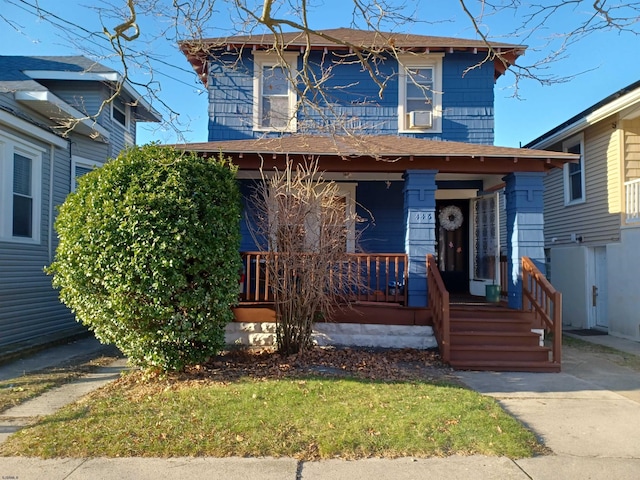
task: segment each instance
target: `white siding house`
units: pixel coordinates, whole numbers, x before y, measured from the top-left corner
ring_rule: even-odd
[[[544,208],[545,222],[545,245],[552,283],[563,292],[563,320],[568,328],[597,329],[613,335],[640,341],[640,251],[638,247],[640,240],[640,81],[618,91],[529,143],[525,147],[577,153],[581,155],[580,163],[566,165],[563,171],[552,171],[545,180]]]
[[[125,82],[119,94],[125,106],[126,124],[114,122],[109,105],[100,110],[104,100],[110,97],[121,79],[117,73],[84,57],[42,57],[0,56],[0,358],[20,350],[66,337],[83,331],[69,310],[61,304],[48,276],[42,270],[51,262],[58,242],[53,226],[57,208],[75,186],[75,178],[115,156],[126,146],[135,144],[135,126],[137,121],[160,121],[159,115]],[[79,120],[71,130],[68,121]],[[88,118],[99,113],[96,119]]]

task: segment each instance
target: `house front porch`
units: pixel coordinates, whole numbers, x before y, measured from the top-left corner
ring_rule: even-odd
[[[397,333],[404,340],[378,345],[429,348],[438,344],[442,352],[457,348],[448,335],[455,327],[444,318],[455,318],[456,307],[451,305],[449,294],[484,296],[486,288],[503,282],[503,298],[510,311],[532,310],[527,306],[536,292],[527,292],[523,258],[527,257],[542,280],[545,266],[543,204],[544,178],[548,171],[578,159],[573,154],[424,139],[407,136],[363,135],[289,135],[280,137],[209,142],[184,146],[206,156],[226,155],[238,166],[238,179],[246,213],[251,211],[256,185],[263,185],[274,173],[316,162],[322,180],[334,182],[340,190],[337,196],[348,212],[357,214],[358,221],[345,221],[344,246],[356,271],[365,277],[366,288],[352,293],[348,303],[353,307],[337,311],[331,319],[319,319],[318,328],[342,325],[349,329],[348,340],[338,340],[338,333],[323,333],[320,341],[370,346],[372,339],[390,339]],[[247,213],[241,221],[241,250],[245,251],[245,279],[236,318],[262,335],[266,324],[274,320],[269,277],[262,265],[267,251],[272,233],[257,235],[255,217]],[[521,354],[495,348],[484,360],[523,359]],[[437,292],[432,279],[437,272],[443,285]],[[508,336],[496,333],[495,339],[478,341],[493,344]],[[317,219],[306,218],[300,225],[318,225]],[[434,268],[428,269],[426,258],[433,257]],[[538,310],[548,308],[541,299],[540,303]],[[541,322],[539,313],[530,323]],[[442,357],[453,364],[457,358]],[[234,342],[245,341],[236,335]]]
[[[501,286],[501,299],[498,303],[482,297],[458,294],[450,296],[445,287],[434,256],[428,255],[425,263],[428,274],[429,305],[425,307],[408,306],[407,254],[385,253],[379,254],[352,254],[354,267],[364,276],[361,285],[369,286],[353,293],[350,305],[336,309],[331,318],[318,320],[314,328],[314,342],[320,346],[333,345],[390,348],[439,348],[444,361],[459,369],[555,372],[560,371],[561,355],[561,297],[546,280],[533,262],[525,257],[522,263],[522,287],[523,309],[510,308],[505,300],[507,293],[506,280]],[[242,256],[244,268],[240,284],[239,304],[234,308],[235,322],[227,328],[227,342],[240,345],[273,346],[276,342],[276,317],[266,264],[273,252],[244,252]],[[506,269],[506,259],[502,259],[501,270]],[[545,333],[552,334],[545,342]]]

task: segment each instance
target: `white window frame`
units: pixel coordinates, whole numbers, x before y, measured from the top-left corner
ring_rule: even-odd
[[[295,86],[291,80],[296,79],[298,74],[297,63],[299,54],[295,52],[284,52],[280,54],[273,52],[254,52],[253,89],[253,131],[297,132],[297,94]],[[288,71],[289,80],[288,91],[288,115],[289,119],[286,127],[273,127],[263,126],[261,121],[262,117],[263,99],[262,84],[262,73],[264,69],[269,67],[281,67]]]
[[[399,133],[442,133],[442,82],[443,60],[444,54],[405,54],[398,56],[399,67],[398,84],[398,129]],[[432,115],[432,124],[431,128],[410,128],[409,121],[410,112],[406,110],[407,92],[407,83],[411,78],[409,72],[413,69],[418,69],[420,68],[431,68],[433,72]]]
[[[355,249],[356,223],[355,219],[356,207],[356,192],[357,182],[336,182],[338,189],[337,196],[345,198],[345,208],[346,244],[346,253],[355,253]],[[273,232],[277,230],[277,222],[270,213],[269,225]],[[313,230],[318,228],[317,223],[317,218],[304,226],[309,230]],[[271,241],[273,245],[277,245],[276,237],[272,237]],[[304,239],[306,244],[308,239]],[[272,206],[271,208],[276,208]]]
[[[571,194],[570,163],[566,163],[563,168],[563,178],[564,200],[565,206],[580,204],[586,202],[585,166],[584,137],[582,133],[563,142],[563,151],[567,153],[569,149],[578,145],[580,146],[580,163],[581,193],[581,197],[576,199],[571,199]]]
[[[111,121],[128,131],[130,127],[131,107],[121,96],[116,96],[111,102],[110,107]],[[125,116],[125,122],[123,125],[114,115],[114,109],[116,109]],[[124,106],[124,112],[122,112],[120,108],[116,108],[116,102],[121,101]]]
[[[71,180],[71,192],[75,192],[77,185],[77,180],[76,171],[76,167],[86,168],[91,169],[101,167],[104,163],[74,155],[72,155],[71,160],[71,172],[70,176]]]
[[[42,157],[46,150],[36,146],[18,137],[2,132],[0,132],[0,203],[6,206],[0,210],[0,241],[30,244],[39,244],[41,232],[42,188]],[[14,195],[13,188],[14,158],[15,153],[32,160],[31,177],[32,220],[31,237],[13,236],[13,199]]]

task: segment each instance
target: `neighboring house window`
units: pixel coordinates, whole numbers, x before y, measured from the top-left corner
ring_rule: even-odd
[[[16,152],[13,156],[13,208],[12,235],[16,237],[31,238],[33,233],[33,187],[32,183],[33,175],[33,159]]]
[[[283,53],[282,58],[274,53],[256,52],[254,58],[253,91],[254,89],[253,122],[254,130],[267,131],[283,131],[292,132],[296,131],[296,111],[297,97],[295,87],[291,81],[297,77],[297,53]]]
[[[103,165],[95,161],[73,155],[72,157],[71,176],[71,191],[75,191],[77,187],[77,180],[82,176]]]
[[[0,185],[0,193],[1,203],[8,206],[0,211],[0,239],[4,241],[13,241],[31,243],[39,242],[42,154],[44,150],[25,142],[17,137],[2,134],[0,138],[0,177],[2,181]]]
[[[584,160],[584,143],[582,135],[569,140],[563,143],[563,150],[566,152],[580,155],[580,160],[576,163],[567,163],[564,167],[564,193],[566,206],[567,205],[585,202],[585,183]]]
[[[130,108],[122,98],[119,96],[114,98],[111,104],[111,115],[113,120],[121,125],[127,130],[129,126]]]
[[[398,118],[399,132],[419,132],[430,133],[441,132],[442,128],[442,55],[433,54],[399,55]]]

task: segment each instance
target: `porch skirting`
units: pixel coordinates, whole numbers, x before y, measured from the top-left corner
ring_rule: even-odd
[[[391,348],[411,348],[422,349],[437,348],[437,343],[431,326],[419,325],[393,325],[346,323],[328,323],[317,323],[314,327],[313,340],[317,345],[324,346],[328,345]],[[259,346],[274,346],[276,341],[275,322],[233,322],[226,326],[226,342],[230,345]]]

